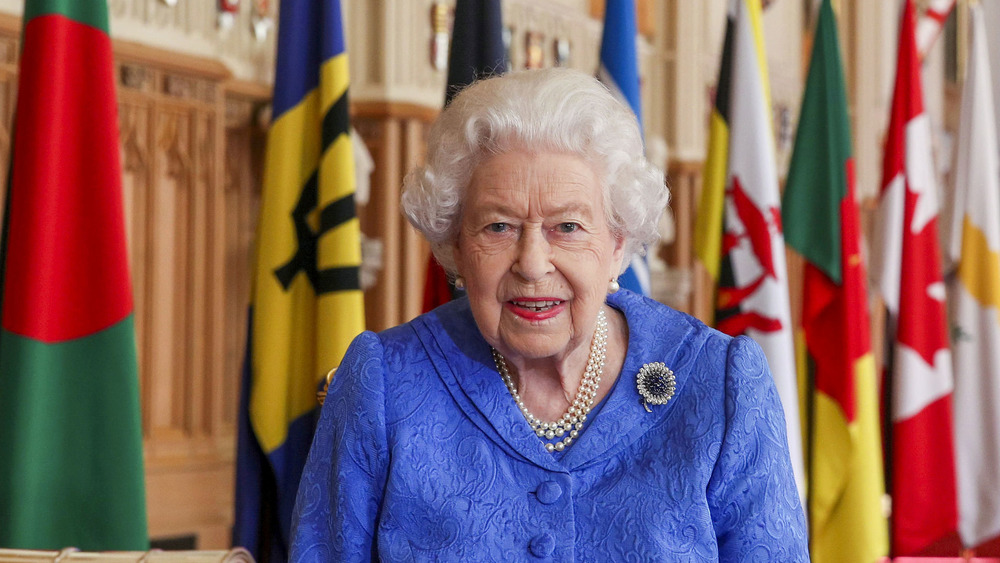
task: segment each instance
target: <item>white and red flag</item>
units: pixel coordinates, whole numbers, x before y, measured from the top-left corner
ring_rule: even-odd
[[[724,108],[728,134],[724,204],[715,320],[717,329],[732,335],[746,334],[758,342],[766,355],[784,410],[788,442],[794,474],[800,495],[804,498],[805,489],[798,388],[790,307],[784,237],[782,229],[780,200],[761,18],[761,4],[753,0],[730,0],[730,37],[726,40],[732,65],[727,69],[724,62],[720,85],[725,79],[728,105]]]
[[[942,31],[949,15],[956,4],[956,0],[929,0],[923,13],[918,19],[915,30],[918,52],[921,60],[926,56]]]
[[[938,188],[933,168],[930,121],[923,106],[920,66],[914,32],[914,11],[912,0],[905,0],[900,29],[897,71],[891,118],[886,141],[876,249],[876,283],[888,309],[888,352],[886,357],[887,377],[885,384],[891,396],[887,415],[891,419],[887,450],[890,490],[893,501],[891,539],[893,555],[914,555],[957,529],[957,509],[952,428],[952,371],[946,324],[945,295],[938,238]]]

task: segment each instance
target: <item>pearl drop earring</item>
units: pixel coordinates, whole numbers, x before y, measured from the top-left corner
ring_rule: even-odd
[[[616,279],[612,278],[608,285],[608,293],[611,294],[618,292],[620,289],[620,285]]]

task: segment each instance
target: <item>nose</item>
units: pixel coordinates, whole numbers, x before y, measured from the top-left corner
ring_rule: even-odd
[[[548,241],[539,228],[525,228],[518,242],[517,256],[512,266],[512,271],[527,281],[537,281],[555,269],[551,260],[551,247]]]

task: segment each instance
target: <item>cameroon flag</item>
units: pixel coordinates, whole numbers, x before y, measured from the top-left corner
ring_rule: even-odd
[[[856,201],[850,129],[835,17],[829,0],[824,0],[821,7],[795,144],[782,205],[786,242],[805,258],[802,323],[808,357],[809,401],[806,443],[811,554],[814,561],[873,562],[888,552],[888,527],[880,505],[884,491],[875,370],[869,335],[866,280],[860,249],[859,211]]]
[[[2,331],[0,335],[0,547],[50,549],[74,546],[84,550],[148,550],[140,416],[133,314],[123,206],[113,59],[105,0],[27,0],[25,11],[15,130],[2,245]]]

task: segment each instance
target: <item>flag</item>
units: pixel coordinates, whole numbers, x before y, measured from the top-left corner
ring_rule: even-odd
[[[354,201],[355,180],[348,107],[348,67],[339,0],[312,0],[281,3],[271,128],[268,133],[251,302],[250,334],[245,370],[237,466],[236,517],[234,544],[249,548],[256,557],[286,559],[290,525],[296,491],[312,437],[318,404],[316,397],[317,386],[330,369],[338,365],[351,340],[364,329],[363,300],[359,282],[360,232]]]
[[[914,10],[911,0],[905,0],[901,22],[896,81],[891,116],[884,153],[883,179],[879,207],[876,272],[879,290],[888,310],[889,341],[891,350],[887,353],[890,433],[887,441],[889,486],[893,501],[891,532],[893,556],[913,555],[956,530],[957,517],[951,407],[952,375],[945,320],[945,295],[937,230],[938,199],[931,147],[931,124],[923,107],[920,68],[914,34]]]
[[[29,0],[25,5],[15,130],[2,245],[2,326],[0,344],[0,547],[57,550],[71,545],[86,550],[147,550],[148,544],[133,303],[126,242],[113,57],[105,0]]]
[[[637,33],[635,0],[607,0],[605,7],[605,17],[600,52],[600,65],[597,78],[611,90],[615,96],[628,105],[636,116],[641,130],[642,126],[642,119],[639,70],[636,49]],[[632,259],[630,265],[619,278],[621,287],[646,295],[650,295],[650,273],[645,257],[636,255]]]
[[[808,358],[809,403],[806,442],[811,555],[814,561],[873,562],[888,554],[888,524],[881,508],[884,489],[876,371],[871,348],[865,271],[861,253],[861,231],[856,193],[846,90],[842,68],[836,20],[829,0],[823,0],[817,21],[812,54],[782,208],[787,243],[804,257],[802,323]]]
[[[506,49],[504,45],[501,7],[499,0],[456,0],[452,38],[449,54],[448,77],[445,95],[445,106],[449,104],[458,92],[476,80],[505,72],[507,65]],[[454,295],[454,289],[440,264],[431,254],[428,264],[422,310],[426,312],[449,301]]]
[[[799,406],[784,244],[765,61],[760,21],[761,4],[753,0],[737,0],[731,4],[715,106],[712,115],[709,154],[706,165],[705,182],[696,224],[696,253],[718,284],[715,324],[722,331],[732,335],[746,334],[755,339],[765,352],[782,402],[792,463],[800,498],[804,498],[804,475]]]
[[[955,170],[954,201],[947,258],[957,266],[948,279],[954,375],[955,466],[957,475],[960,538],[967,547],[973,547],[1000,534],[1000,149],[998,145],[992,80],[986,32],[981,5],[971,5],[970,10],[970,46],[962,102]]]
[[[709,142],[697,215],[695,219],[694,246],[696,257],[706,269],[714,287],[718,284],[722,257],[721,253],[727,172],[729,133],[729,119],[734,30],[735,26],[734,15],[731,11],[728,15],[723,49],[710,119]],[[712,320],[714,325],[714,309]]]
[[[915,34],[919,56],[922,61],[930,50],[943,29],[949,15],[955,6],[957,0],[928,0],[925,11],[916,22]]]
[[[1000,140],[1000,111],[995,110],[1000,107],[1000,34],[990,33],[986,38],[988,52],[991,53],[989,59],[992,81],[992,88],[998,137]],[[981,16],[987,29],[995,29],[1000,23],[1000,0],[984,0],[978,3],[981,7]]]
[[[448,77],[445,99],[446,107],[462,89],[478,79],[503,74],[507,67],[506,51],[503,40],[503,27],[501,7],[499,0],[456,0],[452,40],[449,52]]]

